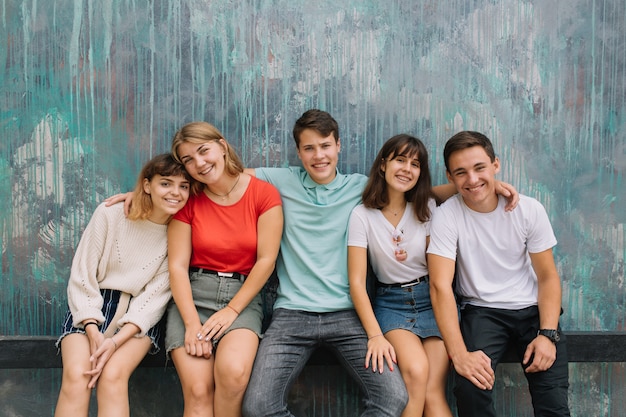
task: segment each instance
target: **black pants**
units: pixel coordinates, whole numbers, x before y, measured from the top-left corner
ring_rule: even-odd
[[[521,364],[526,347],[537,335],[539,320],[538,308],[534,306],[519,310],[507,310],[473,306],[467,305],[461,313],[461,329],[465,343],[469,351],[481,350],[491,358],[491,364],[494,371],[510,343],[515,349]],[[561,334],[561,340],[557,344],[557,357],[552,367],[543,372],[533,373],[525,373],[531,394],[535,417],[554,416],[570,416],[568,405],[568,367],[565,336]],[[459,417],[496,417],[491,390],[481,390],[470,381],[456,373],[454,391],[456,398]]]

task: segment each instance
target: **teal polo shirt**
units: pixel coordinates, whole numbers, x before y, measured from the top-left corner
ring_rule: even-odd
[[[367,180],[366,176],[359,174],[342,175],[338,172],[336,177],[331,183],[323,185],[315,183],[301,166],[287,168],[255,168],[256,177],[275,185],[282,197],[284,216],[284,229],[281,241],[280,253],[277,262],[277,271],[280,284],[274,308],[281,308],[314,312],[332,312],[354,308],[350,295],[347,271],[347,228],[351,211],[361,200],[361,195]]]

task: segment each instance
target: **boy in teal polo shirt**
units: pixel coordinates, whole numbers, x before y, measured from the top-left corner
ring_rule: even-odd
[[[361,194],[367,178],[360,174],[343,175],[336,170],[340,149],[338,125],[329,113],[318,110],[308,110],[295,124],[293,133],[302,167],[278,168],[259,168],[248,172],[276,186],[282,197],[285,222],[277,268],[279,286],[271,323],[261,342],[244,400],[243,414],[248,417],[291,416],[287,406],[287,393],[314,350],[321,346],[329,347],[342,357],[340,361],[359,384],[366,398],[364,416],[399,416],[406,405],[407,393],[399,371],[389,369],[377,374],[364,367],[368,341],[350,297],[347,270],[347,225],[351,211],[360,202]]]

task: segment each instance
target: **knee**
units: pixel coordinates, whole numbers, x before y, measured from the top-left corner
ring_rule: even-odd
[[[411,386],[415,386],[422,387],[424,390],[428,381],[429,369],[428,362],[425,361],[421,363],[421,362],[414,361],[407,367],[400,369],[403,379],[408,387]]]
[[[183,388],[183,393],[186,406],[199,407],[203,407],[213,403],[213,389],[204,381],[197,381]]]
[[[217,366],[215,372],[215,379],[216,385],[225,390],[232,393],[233,395],[237,393],[242,393],[246,390],[250,377],[250,368],[240,363],[230,363],[224,366]]]
[[[130,374],[121,370],[119,367],[105,366],[98,380],[98,391],[106,391],[112,395],[117,395],[122,392],[128,390],[128,383]]]
[[[87,387],[88,382],[90,378],[84,374],[85,369],[77,367],[64,367],[63,372],[61,388],[61,392],[71,396],[80,394],[86,392],[90,391]]]

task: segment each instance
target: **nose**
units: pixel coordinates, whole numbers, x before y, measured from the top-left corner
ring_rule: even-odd
[[[478,179],[478,175],[473,171],[468,171],[467,175],[468,181],[469,183],[473,183],[477,181]]]

